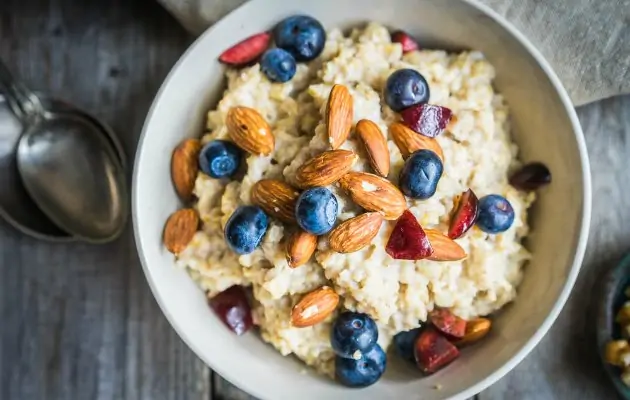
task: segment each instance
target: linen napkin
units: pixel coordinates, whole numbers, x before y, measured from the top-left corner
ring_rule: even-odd
[[[502,15],[524,33],[549,61],[565,86],[575,105],[580,105],[616,95],[630,93],[630,0],[479,0]],[[208,27],[241,4],[246,0],[159,0],[192,34],[200,34]]]

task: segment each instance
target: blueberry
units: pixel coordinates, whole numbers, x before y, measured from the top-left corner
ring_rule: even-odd
[[[231,177],[239,169],[242,153],[237,146],[230,142],[222,140],[215,140],[205,145],[199,155],[199,165],[202,172],[212,177],[218,179]]]
[[[301,15],[297,15],[286,18],[277,25],[274,30],[274,40],[277,46],[288,51],[298,61],[309,61],[314,59],[321,54],[324,48],[326,40],[326,33],[320,22],[309,16]]]
[[[237,254],[248,254],[254,251],[261,241],[268,227],[268,217],[263,210],[256,206],[241,206],[235,210],[229,219],[225,227],[225,239],[230,248]]]
[[[363,353],[367,352],[377,343],[378,337],[378,329],[374,321],[367,314],[351,312],[347,311],[339,315],[332,326],[331,333],[331,344],[338,356],[347,358],[360,359]]]
[[[263,55],[260,64],[261,71],[272,81],[281,83],[286,82],[292,79],[296,72],[296,62],[293,56],[285,50],[278,48],[274,48],[266,51]]]
[[[408,331],[401,332],[395,335],[393,339],[396,350],[399,355],[404,359],[411,362],[415,362],[415,358],[414,353],[415,342],[422,328],[416,328]]]
[[[428,102],[430,95],[429,85],[423,76],[415,70],[411,69],[400,69],[390,75],[386,82],[384,94],[385,101],[390,108],[397,112],[414,105]]]
[[[336,379],[345,386],[358,388],[371,385],[378,381],[384,372],[386,368],[387,361],[386,356],[380,345],[376,344],[367,352],[363,356],[360,360],[351,359],[335,356],[335,371]]]
[[[427,199],[434,195],[443,171],[443,165],[439,157],[432,151],[423,149],[415,152],[407,159],[400,174],[399,185],[401,190],[406,196],[416,199]]]
[[[512,206],[507,199],[499,195],[494,194],[483,197],[479,201],[479,214],[476,223],[479,228],[484,232],[493,234],[503,232],[509,229],[513,223],[515,216],[515,214]]]
[[[337,217],[338,209],[338,201],[331,191],[323,187],[316,187],[304,191],[299,197],[296,203],[296,215],[297,223],[306,231],[315,235],[321,235],[329,232],[333,227]]]

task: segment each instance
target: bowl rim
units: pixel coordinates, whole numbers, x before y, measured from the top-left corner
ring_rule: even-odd
[[[569,296],[579,273],[585,253],[589,232],[592,205],[590,163],[582,128],[573,104],[565,88],[549,63],[538,49],[514,26],[494,10],[476,0],[459,0],[489,17],[523,46],[547,76],[560,99],[571,124],[577,146],[582,169],[581,181],[583,186],[582,201],[581,224],[572,263],[565,282],[555,303],[543,322],[525,343],[507,362],[472,386],[450,397],[450,399],[467,399],[479,393],[500,379],[517,366],[543,338],[557,318]],[[185,51],[171,69],[159,88],[145,119],[138,143],[133,167],[132,186],[132,217],[134,236],[136,247],[145,277],[155,300],[171,326],[182,340],[209,368],[234,385],[252,395],[262,399],[269,399],[266,393],[261,393],[258,388],[243,381],[233,371],[229,371],[214,363],[199,350],[181,327],[176,324],[173,316],[167,311],[162,298],[159,294],[147,263],[141,243],[136,211],[139,207],[137,189],[138,171],[150,122],[165,90],[185,59],[220,26],[224,25],[227,18],[245,7],[254,7],[265,0],[251,0],[234,9],[204,31]]]

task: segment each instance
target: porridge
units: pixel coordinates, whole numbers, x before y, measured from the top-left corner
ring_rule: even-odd
[[[217,106],[207,114],[207,132],[200,141],[188,140],[178,147],[173,158],[174,181],[180,195],[192,199],[194,213],[187,209],[189,222],[168,220],[165,233],[165,245],[177,255],[176,260],[208,295],[216,311],[251,289],[251,317],[263,340],[274,346],[284,356],[292,354],[310,366],[350,386],[366,386],[379,378],[385,365],[384,353],[393,341],[428,374],[456,358],[459,345],[482,337],[490,328],[488,316],[514,299],[529,253],[520,242],[528,235],[527,212],[536,195],[509,184],[508,174],[520,168],[516,145],[511,141],[507,104],[493,88],[494,69],[481,53],[472,50],[455,54],[439,50],[417,50],[415,42],[401,31],[393,35],[382,25],[373,22],[346,35],[335,28],[314,39],[304,52],[286,37],[287,19],[273,32],[276,48],[266,51],[259,64],[227,69],[227,88]],[[242,48],[262,53],[269,45],[270,33],[251,37],[221,57],[227,65],[251,62]],[[442,365],[423,360],[423,349],[442,340],[450,346]],[[413,84],[412,97],[424,97],[418,104],[406,104],[408,93],[398,91],[395,80]],[[301,20],[292,28],[312,33],[313,26]],[[342,333],[360,327],[361,333],[348,342]],[[360,378],[342,371],[345,367],[359,369]],[[372,362],[358,366],[347,366],[363,357]],[[527,180],[527,171],[521,172],[521,180]],[[422,331],[420,325],[437,327]],[[220,175],[229,169],[230,177]]]

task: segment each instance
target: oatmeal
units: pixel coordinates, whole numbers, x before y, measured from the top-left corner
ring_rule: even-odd
[[[339,311],[329,314],[323,321],[305,328],[292,325],[292,309],[304,295],[324,286],[332,288],[339,297],[339,309],[367,313],[378,325],[378,343],[386,350],[395,334],[418,327],[435,308],[444,308],[466,321],[493,313],[514,299],[529,254],[520,242],[528,234],[527,211],[535,194],[518,191],[508,184],[508,172],[518,166],[517,149],[510,136],[507,104],[493,88],[494,69],[480,52],[470,51],[454,54],[439,50],[404,51],[401,44],[392,42],[389,31],[381,24],[371,23],[345,36],[337,29],[327,32],[325,45],[319,57],[308,63],[297,64],[294,76],[284,83],[271,82],[258,65],[227,71],[228,86],[218,106],[207,114],[207,133],[202,139],[202,145],[217,140],[230,140],[226,119],[233,107],[248,107],[257,111],[268,123],[275,142],[269,154],[247,155],[242,180],[215,179],[200,171],[193,186],[201,226],[185,249],[178,254],[177,265],[187,270],[200,287],[212,297],[235,285],[251,287],[253,292],[253,317],[262,338],[284,355],[292,354],[322,373],[333,375],[335,354],[330,342],[331,325]],[[319,236],[314,256],[294,269],[287,263],[285,242],[295,228],[272,216],[260,245],[250,253],[239,255],[226,244],[224,232],[231,216],[241,206],[252,204],[252,186],[264,179],[280,180],[295,188],[301,187],[298,170],[308,161],[330,149],[331,143],[327,133],[326,107],[334,84],[345,86],[353,99],[352,134],[339,143],[339,150],[347,150],[357,155],[347,169],[384,175],[395,186],[406,161],[391,133],[401,116],[387,106],[382,94],[388,77],[402,68],[419,71],[429,84],[431,104],[449,108],[455,117],[446,130],[433,140],[439,151],[434,152],[443,162],[443,171],[433,195],[423,200],[401,197],[404,205],[427,232],[449,231],[449,215],[458,196],[469,189],[480,197],[496,193],[508,200],[515,213],[510,228],[498,235],[489,234],[475,226],[455,241],[468,257],[457,261],[409,260],[394,259],[386,250],[396,219],[372,216],[370,223],[376,227],[369,244],[356,251],[343,253],[332,250],[327,235]],[[337,225],[365,212],[338,182],[326,186],[335,196],[338,208]],[[369,120],[385,137],[381,144],[367,149],[353,126],[361,120]],[[374,181],[361,183],[364,193],[377,190]],[[383,148],[388,151],[387,166],[379,156]],[[347,238],[337,238],[337,246],[343,246]]]

